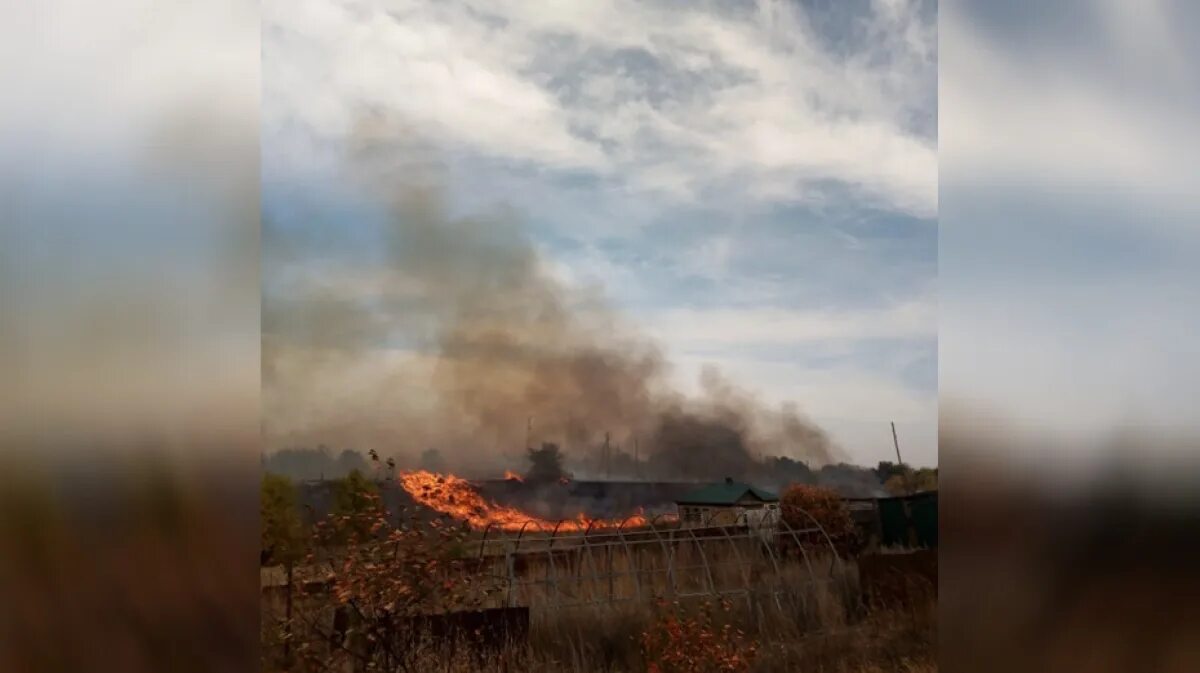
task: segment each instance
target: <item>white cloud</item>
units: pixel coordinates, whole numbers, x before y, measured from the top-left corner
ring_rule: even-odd
[[[968,402],[1070,442],[1048,442],[1036,446],[1074,446],[1089,455],[1116,426],[1140,424],[1175,429],[1196,424],[1189,402],[1197,395],[1196,313],[1182,308],[1196,303],[1196,176],[1200,174],[1200,137],[1195,128],[1197,99],[1183,53],[1195,44],[1182,21],[1166,12],[1166,2],[1129,3],[1083,3],[1089,14],[1072,13],[1062,26],[1100,26],[1099,34],[1040,34],[1043,6],[1034,3],[1019,45],[1002,41],[1003,28],[990,30],[948,5],[942,13],[941,128],[944,174],[942,260],[973,259],[976,265],[949,273],[942,264],[942,316],[939,338],[940,388],[944,398]],[[1007,250],[979,256],[1007,212],[1020,212],[1011,224]],[[1114,249],[1113,241],[1129,241],[1128,255]],[[1064,253],[1037,255],[1046,248]]]
[[[1164,83],[1154,81],[1176,70],[1171,39],[1163,36],[1151,5],[1138,5],[1136,14],[1149,13],[1131,24],[1110,11],[1104,16],[1115,33],[1111,38],[1122,67],[1147,69],[1144,89],[1125,91],[1097,61],[1085,64],[1064,56],[1058,59],[1027,55],[995,43],[951,7],[943,13],[942,45],[948,54],[940,68],[941,137],[945,172],[951,184],[967,181],[976,184],[1048,188],[1060,191],[1091,192],[1155,200],[1154,209],[1182,206],[1194,211],[1195,176],[1200,173],[1200,135],[1195,133],[1195,104],[1164,92]],[[1157,54],[1163,69],[1150,71],[1142,61]]]
[[[582,169],[679,202],[741,194],[791,200],[814,197],[829,181],[851,184],[864,197],[904,211],[930,215],[937,210],[936,142],[908,130],[911,115],[932,112],[936,40],[934,25],[906,2],[877,3],[875,15],[864,18],[868,46],[843,56],[826,49],[801,8],[765,0],[747,12],[717,11],[710,6],[668,9],[651,3],[375,2],[304,0],[268,3],[264,12],[264,119],[269,128],[298,121],[319,137],[338,138],[347,133],[362,108],[383,108],[444,145],[550,169]]]
[[[842,342],[871,339],[937,339],[937,317],[936,304],[928,299],[906,301],[880,310],[791,310],[773,307],[705,309],[674,309],[655,316],[648,316],[649,331],[658,338],[677,347],[698,350],[736,346],[741,349],[829,341]]]
[[[8,93],[4,100],[5,113],[0,119],[0,140],[5,146],[28,145],[12,152],[25,164],[29,153],[73,159],[97,157],[107,165],[141,155],[173,138],[166,137],[180,117],[189,120],[212,118],[228,124],[254,122],[258,101],[257,67],[247,67],[258,53],[255,5],[244,0],[220,0],[161,7],[147,0],[119,0],[104,4],[78,0],[61,0],[52,4],[6,4],[4,39],[0,40],[0,59],[7,65],[0,73],[0,82]],[[210,132],[224,131],[216,122]],[[224,38],[214,45],[214,34]]]
[[[427,2],[415,7],[396,2],[394,12],[385,11],[384,3],[310,1],[284,4],[265,10],[264,67],[266,124],[271,125],[298,119],[321,137],[339,137],[352,132],[356,116],[371,108],[382,109],[432,137],[465,145],[487,154],[534,161],[556,167],[597,167],[601,157],[595,148],[569,135],[562,111],[549,93],[513,70],[487,27],[460,17],[444,17]]]
[[[1162,428],[1192,427],[1200,364],[1200,349],[1194,337],[1198,321],[1178,307],[1195,303],[1198,291],[1187,288],[1170,289],[1147,279],[1123,283],[1108,282],[1074,288],[1060,286],[1043,288],[1036,302],[1012,289],[1006,295],[982,297],[971,305],[959,304],[940,321],[939,358],[943,365],[940,387],[946,398],[993,406],[1016,422],[1078,440],[1097,441],[1121,424],[1147,424]]]

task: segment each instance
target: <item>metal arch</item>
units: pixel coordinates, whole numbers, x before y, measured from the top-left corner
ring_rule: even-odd
[[[623,527],[632,517],[627,517],[619,523],[615,530],[623,548],[630,567],[630,573],[634,579],[635,593],[637,600],[641,600],[642,595],[638,568],[630,549],[628,542],[623,533]]]
[[[695,544],[701,558],[709,584],[710,591],[713,595],[717,595],[715,581],[712,574],[711,567],[704,552],[702,544],[694,533],[694,529],[690,527],[682,527],[682,529],[687,531]],[[711,524],[711,516],[709,521]]]
[[[610,554],[619,544],[633,578],[637,601],[660,597],[659,576],[667,582],[664,588],[671,597],[678,593],[683,578],[689,588],[704,569],[700,592],[717,596],[738,593],[737,586],[726,581],[717,586],[718,567],[734,560],[742,574],[740,587],[753,607],[756,596],[754,574],[760,570],[771,572],[772,597],[779,608],[786,605],[784,594],[806,600],[807,591],[796,596],[783,577],[793,568],[799,569],[776,542],[790,536],[799,550],[811,582],[821,581],[815,573],[815,558],[808,548],[817,540],[806,537],[819,530],[832,553],[831,565],[841,558],[827,530],[804,508],[790,508],[801,511],[809,526],[793,527],[780,510],[763,511],[760,518],[757,511],[713,511],[696,525],[686,525],[670,513],[624,517],[618,521],[561,519],[551,522],[531,518],[521,522],[487,523],[479,538],[478,557],[506,561],[508,580],[508,605],[520,599],[520,592],[542,585],[556,595],[547,598],[547,609],[565,608],[587,602],[626,600],[633,598],[609,587],[606,594],[605,583],[620,574],[612,564],[602,573],[594,551],[602,546]],[[640,566],[644,549],[652,550],[656,542],[666,564],[646,571]],[[529,567],[529,574],[515,573],[514,559],[544,557],[550,568]],[[679,543],[689,540],[696,545],[701,566],[683,559]],[[732,560],[718,554],[722,537],[732,549]],[[489,555],[487,544],[499,544],[498,555]],[[557,572],[558,561],[563,559],[567,576]],[[757,546],[764,545],[767,559],[759,559]],[[751,542],[742,542],[753,534],[760,539]],[[581,568],[584,562],[591,564],[590,572]],[[554,548],[565,551],[555,559]],[[720,538],[710,528],[720,527]],[[731,514],[736,514],[731,522],[724,519]],[[651,577],[643,587],[643,575]],[[696,595],[685,589],[685,595]]]
[[[816,576],[812,566],[810,558],[804,545],[798,537],[795,530],[787,522],[781,515],[780,522],[787,530],[795,542],[799,550],[807,568],[810,576],[810,581],[815,584],[816,580]]]
[[[586,528],[582,531],[581,540],[581,544],[587,552],[587,556],[589,564],[592,568],[593,584],[592,586],[593,592],[600,581],[600,575],[598,566],[592,553],[593,547],[595,546],[590,537],[592,530],[597,522],[597,519],[592,519]]]
[[[526,519],[518,531],[513,550],[514,554],[518,552],[525,533],[528,528],[531,524],[535,525],[539,530],[539,532],[545,532],[545,527],[544,522],[532,519]]]
[[[522,539],[526,529],[534,521],[530,520],[526,520],[518,531],[515,539],[513,543],[512,550],[508,551],[506,545],[506,563],[509,575],[508,603],[511,607],[514,603],[514,586],[518,584],[516,580],[515,563]]]
[[[507,543],[502,540],[502,545],[503,557],[505,568],[506,592],[505,605],[511,605],[512,601],[512,587],[514,579],[514,574],[512,566],[510,564],[512,557],[509,553]],[[485,558],[486,546],[490,532],[494,527],[499,529],[494,522],[489,522],[485,528],[480,542],[478,560],[482,562]],[[490,572],[495,572],[495,558],[487,566]]]
[[[569,521],[575,528],[577,530],[578,522],[574,520],[560,519],[559,518],[550,534],[549,547],[552,550],[556,541],[558,541],[558,536],[561,526]],[[574,574],[577,579],[579,576],[578,565]],[[563,531],[569,533],[570,531]],[[570,569],[568,565],[568,570]]]
[[[556,523],[550,535],[549,548],[553,548],[554,543],[557,538],[557,534],[561,526],[565,520],[559,519]]]
[[[813,524],[826,540],[833,555],[833,559],[831,559],[829,570],[829,575],[832,576],[833,569],[836,561],[840,563],[841,559],[832,540],[823,527],[811,514],[801,507],[797,506],[789,506],[805,515]],[[783,520],[782,509],[780,511],[780,519]]]
[[[656,524],[659,518],[666,515],[660,514],[653,517],[648,521],[648,525],[655,538],[663,549],[666,562],[665,574],[667,575],[669,595],[674,596],[676,589],[673,558],[674,556],[673,551],[663,539]]]
[[[518,530],[516,538],[511,552],[506,552],[515,560],[525,533],[528,528],[532,524],[544,531],[544,525],[539,521],[527,519]],[[510,563],[509,602],[511,606],[513,594],[512,595],[513,585],[518,584],[515,579],[515,573],[511,568]]]
[[[486,544],[488,536],[495,523],[489,522],[483,531],[483,535],[480,544],[479,559],[482,560],[486,549]]]
[[[552,592],[556,600],[556,607],[562,607],[562,592],[557,579],[556,567],[554,561],[552,548],[548,545],[545,551],[549,564],[550,569],[549,576],[549,582],[552,588]]]
[[[582,534],[585,541],[598,520],[597,519],[593,519],[589,521],[589,522],[587,527],[583,530]]]
[[[722,526],[720,529],[733,550],[739,567],[742,571],[743,577],[743,581],[748,607],[752,605],[750,594],[750,567],[738,549],[737,544],[734,539],[729,533],[727,527]],[[733,523],[734,528],[738,525],[738,521],[746,516],[747,526],[749,530],[749,520],[745,511],[743,511],[735,519]]]
[[[778,589],[782,582],[782,573],[773,547],[774,531],[772,531],[771,539],[769,542],[762,534],[766,519],[758,522],[758,530],[754,532],[757,540],[766,550],[774,571],[774,581],[776,586],[773,586],[771,592],[776,604],[777,608],[782,611],[783,609]]]
[[[533,520],[526,520],[521,526],[517,533],[512,552],[514,555],[519,552],[520,545],[525,532],[529,525],[535,523]]]
[[[592,593],[600,583],[600,574],[592,552],[592,544],[588,537],[592,528],[596,520],[592,520],[582,534],[581,541],[581,545],[586,555],[587,560],[592,570]],[[580,589],[583,589],[581,584]]]
[[[794,529],[784,519],[781,514],[779,522],[792,538],[796,545],[804,562],[809,574],[809,580],[810,586],[815,586],[817,580],[811,561],[803,543],[801,542]],[[806,594],[801,593],[800,596],[802,606],[807,606],[807,598]],[[774,542],[774,535],[772,539]]]

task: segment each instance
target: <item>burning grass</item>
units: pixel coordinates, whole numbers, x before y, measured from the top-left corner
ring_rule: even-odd
[[[421,470],[403,471],[398,477],[399,483],[416,502],[425,507],[467,523],[471,527],[480,530],[491,527],[507,531],[517,531],[530,528],[543,530],[578,531],[622,527],[646,526],[648,521],[640,510],[623,519],[594,519],[579,513],[575,518],[564,521],[554,521],[533,516],[517,508],[500,505],[484,498],[470,481],[451,474],[442,474]],[[520,475],[506,472],[506,479],[523,480]]]

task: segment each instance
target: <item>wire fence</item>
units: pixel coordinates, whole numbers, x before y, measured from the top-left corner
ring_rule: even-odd
[[[701,522],[687,523],[663,516],[631,526],[621,525],[562,530],[562,526],[530,522],[515,532],[489,528],[483,532],[477,548],[482,570],[501,582],[506,607],[525,606],[542,610],[621,602],[708,597],[743,598],[748,601],[767,599],[779,604],[788,599],[804,600],[813,585],[835,581],[839,558],[832,540],[815,520],[803,528],[794,527],[781,517],[752,517],[747,513],[717,512]]]
[[[742,601],[751,614],[792,615],[787,619],[814,620],[824,599],[850,590],[849,577],[830,536],[815,520],[805,527],[795,527],[779,516],[759,517],[733,511],[716,513],[701,521],[686,522],[664,515],[615,525],[600,523],[581,530],[570,521],[553,525],[531,521],[514,531],[493,527],[477,532],[464,549],[469,561],[460,571],[477,574],[481,586],[496,588],[468,611],[486,616],[485,622],[494,621],[494,615],[523,609],[526,619],[559,620],[567,611],[645,606],[661,600],[676,602],[712,599]],[[337,632],[338,602],[320,598],[330,590],[328,569],[316,565],[273,574],[264,572],[263,621],[264,656],[284,660],[300,644],[334,652],[329,634]],[[291,623],[293,602],[310,625],[290,627],[291,634],[279,641],[279,626]],[[443,617],[458,619],[468,615],[456,612]]]

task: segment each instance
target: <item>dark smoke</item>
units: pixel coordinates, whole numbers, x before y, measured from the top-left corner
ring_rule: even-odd
[[[661,415],[653,444],[655,451],[651,463],[657,474],[675,474],[684,479],[717,478],[724,476],[743,477],[752,468],[753,459],[744,441],[745,430],[740,427],[739,419],[715,419],[672,410]]]
[[[386,204],[390,216],[379,229],[381,263],[337,271],[315,281],[291,283],[264,295],[264,401],[268,447],[324,444],[372,447],[410,467],[421,452],[436,446],[455,470],[518,464],[526,446],[558,442],[569,457],[579,457],[607,434],[627,447],[639,440],[643,456],[663,476],[710,478],[745,475],[753,462],[763,455],[788,455],[817,464],[829,462],[835,452],[826,434],[791,407],[772,410],[708,371],[700,398],[690,400],[668,385],[669,367],[658,346],[623,321],[596,290],[567,287],[552,275],[513,213],[500,212],[484,219],[449,214],[435,179],[438,170],[410,145],[402,146],[372,122],[360,129],[353,167],[367,178],[370,199]],[[279,247],[292,253],[272,271],[303,270],[321,244],[285,236]]]

